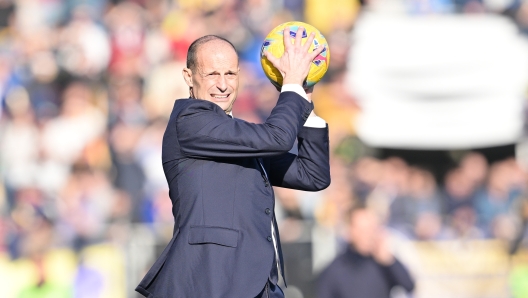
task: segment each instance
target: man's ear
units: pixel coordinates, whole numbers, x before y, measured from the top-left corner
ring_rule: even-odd
[[[192,74],[192,70],[188,68],[184,68],[182,72],[183,77],[186,83],[189,87],[193,87]]]

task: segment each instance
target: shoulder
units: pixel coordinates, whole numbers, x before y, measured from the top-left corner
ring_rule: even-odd
[[[189,98],[180,99],[176,100],[174,107],[174,110],[178,116],[178,118],[195,115],[201,113],[207,112],[222,113],[223,111],[219,106],[212,102],[204,100]]]
[[[346,261],[347,258],[346,253],[339,253],[334,259],[321,273],[320,277],[323,279],[328,278],[332,279],[336,277],[341,275],[343,268],[348,267],[344,264],[348,263]]]

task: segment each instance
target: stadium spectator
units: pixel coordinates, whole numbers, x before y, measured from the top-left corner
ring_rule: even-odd
[[[388,298],[392,289],[397,286],[402,286],[408,293],[414,290],[414,281],[405,267],[391,252],[388,243],[388,235],[383,229],[377,215],[370,210],[360,207],[355,207],[350,210],[348,221],[349,225],[348,230],[349,244],[344,253],[337,257],[321,274],[318,281],[318,288],[317,292],[319,298],[340,298],[367,297]]]
[[[483,189],[477,195],[475,201],[475,206],[477,213],[478,226],[484,231],[487,237],[512,238],[505,235],[505,228],[513,233],[515,232],[515,208],[520,199],[521,191],[514,185],[512,168],[508,165],[507,161],[493,163],[490,169],[488,179]]]

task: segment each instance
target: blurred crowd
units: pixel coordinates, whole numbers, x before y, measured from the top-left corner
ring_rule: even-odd
[[[482,154],[470,151],[460,159],[459,163],[448,170],[440,183],[431,171],[423,167],[409,164],[401,157],[391,157],[384,159],[369,157],[362,157],[350,167],[336,164],[333,170],[340,171],[340,178],[334,179],[330,193],[348,190],[348,193],[339,199],[334,195],[326,200],[318,215],[322,223],[339,224],[336,220],[343,206],[360,203],[369,206],[379,214],[389,228],[400,236],[406,239],[426,241],[430,240],[479,239],[488,239],[493,238],[513,241],[521,231],[523,218],[523,210],[526,199],[526,184],[527,174],[513,158],[495,162],[490,165]]]
[[[125,246],[129,238],[129,229],[132,224],[172,225],[171,203],[161,164],[161,140],[174,100],[190,96],[181,75],[188,47],[195,38],[208,34],[217,34],[233,42],[240,54],[241,88],[234,109],[235,117],[258,123],[265,119],[276,102],[278,94],[262,73],[258,54],[265,35],[278,24],[292,20],[303,20],[319,28],[328,40],[331,51],[330,70],[314,90],[316,113],[327,121],[330,125],[332,186],[317,195],[277,189],[277,197],[282,207],[283,219],[311,219],[338,232],[342,229],[344,210],[360,201],[377,212],[391,231],[411,240],[477,239],[497,238],[512,241],[522,230],[524,217],[520,210],[527,192],[527,172],[512,158],[489,164],[484,155],[473,152],[452,159],[455,165],[438,177],[434,170],[414,165],[399,157],[381,158],[355,140],[354,120],[360,109],[344,82],[347,57],[351,44],[349,36],[362,5],[375,7],[384,1],[249,0],[201,0],[132,0],[128,1],[80,0],[0,0],[0,213],[0,254],[12,259],[27,258],[38,262],[53,248],[66,248],[79,252],[91,245],[107,242]],[[500,13],[515,19],[522,30],[528,27],[528,7],[517,1],[497,1],[424,1],[405,1],[406,13]],[[76,289],[90,288],[88,279],[81,279]],[[38,285],[45,282],[43,270],[38,270]],[[78,277],[87,273],[79,268]]]
[[[206,34],[218,34],[231,40],[240,52],[242,77],[241,88],[234,112],[236,116],[254,122],[263,122],[275,104],[278,93],[263,75],[258,54],[262,40],[273,27],[285,21],[301,17],[305,8],[303,1],[179,1],[174,3],[154,0],[141,2],[74,1],[65,3],[53,1],[2,2],[0,42],[0,89],[2,112],[0,120],[0,161],[2,178],[0,250],[15,258],[32,254],[35,249],[58,245],[78,249],[99,241],[119,240],[123,227],[131,223],[172,223],[172,217],[168,190],[160,161],[161,141],[174,100],[190,96],[181,75],[185,62],[187,48],[194,39]],[[330,81],[341,73],[347,49],[343,35],[355,14],[352,8],[348,22],[330,34],[329,39],[335,37],[338,42],[332,50],[334,66],[326,77]]]

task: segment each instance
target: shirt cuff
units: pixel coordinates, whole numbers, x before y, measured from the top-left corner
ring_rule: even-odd
[[[309,117],[308,117],[304,125],[305,127],[320,128],[325,128],[326,126],[326,121],[318,116],[313,115]],[[282,86],[281,91],[282,92],[290,91],[298,94],[307,100],[308,100],[305,90],[300,85],[294,84],[286,84]]]
[[[284,84],[281,89],[281,93],[283,92],[290,91],[294,92],[301,96],[307,100],[308,100],[305,90],[302,87],[302,86],[295,84]]]
[[[325,120],[315,115],[313,116],[308,117],[304,125],[304,127],[321,128],[325,128],[327,124]]]

